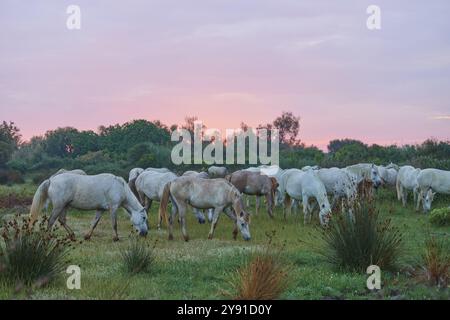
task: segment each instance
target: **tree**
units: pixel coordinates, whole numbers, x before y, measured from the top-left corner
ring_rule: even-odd
[[[283,111],[281,116],[276,118],[273,123],[273,127],[279,130],[279,138],[281,144],[292,145],[298,144],[301,141],[297,139],[299,132],[300,125],[299,123],[300,117],[294,116],[292,112],[287,112]]]
[[[331,140],[328,145],[327,148],[329,152],[333,154],[343,147],[347,145],[356,144],[361,145],[361,146],[365,145],[364,143],[358,140],[350,139],[345,138],[347,139],[339,139]]]
[[[17,150],[20,144],[21,135],[19,130],[13,122],[9,122],[3,121],[0,125],[0,167],[6,167],[8,162],[11,158],[15,150]]]

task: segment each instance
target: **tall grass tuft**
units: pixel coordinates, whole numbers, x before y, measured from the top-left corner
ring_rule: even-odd
[[[15,216],[12,220],[4,224],[0,233],[1,238],[0,245],[0,278],[9,284],[30,286],[31,285],[40,287],[44,286],[53,280],[66,268],[68,261],[68,253],[71,246],[71,240],[66,236],[58,235],[56,229],[47,230],[47,218],[44,217],[31,228],[29,226],[29,219],[23,217]]]
[[[376,265],[383,269],[394,269],[399,256],[401,252],[401,246],[402,236],[397,228],[391,225],[391,219],[381,220],[379,214],[372,202],[366,200],[353,208],[353,215],[345,214],[340,215],[336,214],[331,220],[328,228],[321,232],[325,245],[320,251],[330,263],[339,268],[348,271],[365,272],[366,268],[371,265]]]
[[[426,240],[425,245],[425,249],[421,257],[422,259],[422,276],[432,285],[443,288],[446,288],[449,282],[450,274],[450,255],[449,248],[448,244],[443,241],[445,240],[439,240],[432,236]]]
[[[122,263],[123,266],[126,271],[133,274],[149,272],[155,260],[154,248],[156,244],[152,246],[146,241],[142,241],[141,239],[133,238],[127,247],[121,251]]]
[[[224,292],[226,296],[236,300],[272,300],[280,298],[287,288],[289,283],[289,272],[290,268],[283,260],[282,254],[282,249],[274,249],[269,245],[261,252],[257,252],[253,253],[247,263],[232,274],[229,282],[231,290]]]

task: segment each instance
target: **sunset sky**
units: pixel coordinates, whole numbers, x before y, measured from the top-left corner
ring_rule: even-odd
[[[301,117],[300,138],[306,143],[324,148],[330,139],[347,137],[380,144],[420,142],[427,138],[450,139],[450,0],[423,1],[345,0],[341,1],[259,0],[170,0],[150,1],[42,0],[30,1],[0,0],[0,120],[13,121],[18,125],[25,140],[61,126],[73,126],[80,129],[95,129],[100,125],[122,123],[134,119],[160,120],[169,125],[183,122],[185,117],[196,115],[210,128],[237,128],[242,121],[252,126],[270,122],[285,109]],[[367,8],[371,3],[381,7],[382,30],[371,31],[366,28]],[[81,30],[67,30],[66,25],[66,9],[71,3],[81,7]]]

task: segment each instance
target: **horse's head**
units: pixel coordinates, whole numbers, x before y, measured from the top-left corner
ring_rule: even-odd
[[[136,230],[138,231],[140,236],[146,236],[148,232],[147,215],[147,214],[144,208],[140,209],[142,210],[136,211],[131,211],[131,222]]]
[[[325,193],[324,198],[325,200],[320,202],[320,213],[319,211],[320,222],[322,226],[327,226],[331,217],[331,207],[327,198],[327,196]]]
[[[378,170],[377,166],[376,166],[373,164],[372,163],[370,170],[370,179],[372,182],[375,188],[378,188],[383,182],[383,181]]]
[[[422,198],[423,206],[423,210],[425,213],[431,210],[431,205],[433,200],[436,193],[434,192],[433,191],[431,187],[430,187],[425,194],[422,195],[423,199]]]
[[[236,214],[237,219],[236,221],[238,228],[241,233],[243,237],[243,239],[247,241],[251,239],[251,237],[249,227],[249,217],[250,217],[249,213],[248,213],[243,210],[242,210],[238,213],[237,211]]]

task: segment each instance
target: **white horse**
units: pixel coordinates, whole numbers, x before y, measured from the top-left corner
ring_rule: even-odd
[[[113,240],[118,241],[117,226],[117,211],[119,207],[123,207],[129,214],[133,225],[140,235],[144,236],[148,233],[147,216],[145,210],[133,194],[124,179],[110,174],[101,174],[92,176],[67,173],[64,173],[44,181],[38,188],[34,196],[30,212],[30,224],[34,223],[46,199],[49,198],[53,206],[53,210],[48,222],[48,227],[51,229],[57,218],[72,237],[74,235],[73,231],[66,225],[66,210],[70,207],[81,210],[96,210],[96,216],[93,221],[89,232],[85,235],[85,239],[89,239],[98,223],[103,212],[108,210],[111,214],[114,234]]]
[[[417,178],[421,170],[408,165],[406,166],[402,166],[399,170],[397,176],[396,184],[397,196],[398,200],[401,200],[404,207],[406,206],[408,193],[409,190],[413,191],[414,202],[418,208],[421,200],[419,196],[419,192]]]
[[[428,212],[431,208],[432,202],[436,193],[446,194],[450,194],[450,171],[428,168],[430,169],[425,169],[420,172],[417,177],[417,181],[420,194],[419,198],[422,197],[423,209],[424,212]],[[419,206],[417,205],[417,211]]]
[[[382,178],[381,178],[379,173],[378,168],[376,165],[367,163],[359,163],[361,164],[350,165],[352,166],[348,166],[344,169],[356,176],[357,182],[357,184],[359,184],[364,180],[372,182],[374,187],[377,188],[382,184]]]
[[[223,178],[227,175],[228,171],[226,167],[210,166],[207,171],[209,176],[212,178]]]
[[[285,206],[283,210],[285,217],[286,215],[286,208],[290,203],[291,198],[293,199],[302,200],[304,215],[304,223],[306,224],[308,220],[311,221],[311,214],[313,209],[310,200],[314,198],[319,205],[319,214],[321,225],[327,225],[331,214],[331,209],[325,186],[313,170],[305,172],[298,169],[288,169],[290,170],[285,170],[281,177],[279,186],[280,192],[284,197]]]
[[[321,169],[320,168],[320,167],[316,165],[312,166],[308,166],[310,165],[306,166],[305,166],[301,168],[302,171],[317,170]]]
[[[128,182],[129,182],[136,179],[143,171],[144,173],[144,169],[142,168],[134,168],[130,170],[129,175]]]
[[[162,197],[165,185],[170,182],[178,178],[178,176],[171,172],[167,172],[163,173],[151,171],[144,171],[136,180],[136,189],[141,203],[144,207],[147,212],[149,212],[153,201],[160,202]],[[194,208],[194,213],[198,220],[200,224],[205,223],[205,218],[203,214],[198,210]],[[157,228],[159,229],[161,226],[160,214]]]
[[[397,176],[398,172],[392,165],[384,166],[378,166],[378,170],[380,175],[385,185],[393,187],[396,186]]]
[[[186,222],[185,215],[188,204],[198,209],[214,209],[213,219],[208,238],[212,239],[221,212],[227,214],[235,223],[235,227],[233,231],[233,236],[235,240],[239,229],[245,241],[250,240],[249,221],[249,214],[245,212],[240,193],[233,185],[224,179],[200,179],[193,177],[185,176],[168,183],[165,187],[163,196],[160,205],[160,213],[162,217],[167,217],[166,208],[170,198],[176,211],[172,211],[169,221],[169,240],[173,240],[173,222],[175,212],[178,212],[180,219],[183,237],[185,241],[189,240],[186,228]]]
[[[317,175],[323,183],[327,192],[327,194],[333,196],[331,206],[334,207],[337,205],[340,200],[345,199],[345,202],[348,208],[352,208],[356,200],[357,196],[357,178],[346,170],[340,169],[335,167],[333,168],[323,168],[316,171]]]

